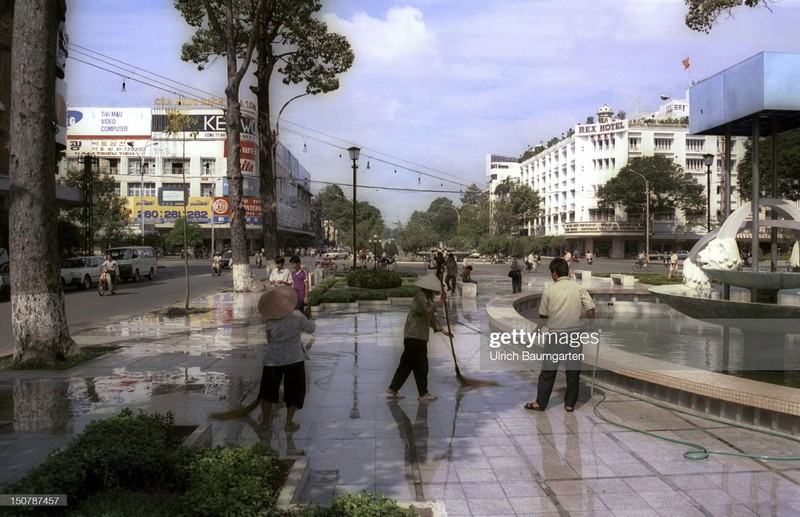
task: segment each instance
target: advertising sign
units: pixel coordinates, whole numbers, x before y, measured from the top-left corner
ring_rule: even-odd
[[[144,196],[144,219],[146,224],[157,224],[174,223],[175,219],[183,217],[183,211],[182,200],[180,206],[162,204],[157,197]],[[186,216],[188,221],[200,224],[211,222],[212,204],[212,197],[190,196],[188,200]],[[142,205],[141,207],[142,197],[130,196],[126,198],[128,207],[131,211],[132,221],[137,224],[141,224]]]
[[[261,208],[261,202],[260,198],[248,197],[244,197],[243,200],[246,216],[246,224],[251,225],[260,225],[262,213]],[[213,214],[215,223],[230,223],[230,198],[226,197],[215,197],[213,203]]]

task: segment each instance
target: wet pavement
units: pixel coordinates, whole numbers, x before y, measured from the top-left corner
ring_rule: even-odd
[[[192,305],[214,307],[209,313],[177,318],[145,315],[78,332],[74,337],[82,345],[108,344],[122,347],[115,352],[65,372],[0,371],[0,483],[14,480],[84,428],[89,421],[116,414],[124,407],[161,412],[172,411],[178,424],[212,424],[212,444],[268,442],[283,455],[306,456],[311,474],[301,493],[302,502],[325,503],[340,493],[373,490],[404,502],[438,501],[448,516],[521,515],[681,515],[800,515],[800,461],[774,461],[716,454],[699,462],[683,458],[688,447],[660,440],[601,421],[589,400],[589,376],[584,376],[579,404],[573,414],[563,411],[564,379],[560,374],[547,412],[528,412],[520,406],[535,398],[536,367],[531,371],[481,371],[477,349],[489,331],[484,307],[490,298],[510,292],[510,280],[498,274],[481,280],[478,300],[453,296],[448,303],[460,369],[465,376],[498,381],[497,387],[465,388],[457,384],[448,340],[438,333],[429,341],[430,391],[440,399],[431,403],[419,403],[412,377],[403,386],[404,400],[387,400],[384,393],[400,357],[405,309],[347,311],[327,310],[317,317],[317,334],[304,337],[309,349],[309,388],[305,407],[294,417],[301,426],[297,432],[284,432],[285,409],[280,409],[266,432],[259,429],[259,409],[244,419],[209,420],[208,413],[222,411],[254,398],[260,377],[263,327],[256,309],[258,294],[221,293],[193,301]],[[594,390],[604,415],[632,426],[724,451],[800,457],[800,444],[668,410],[598,387]],[[535,288],[526,282],[544,283],[545,275],[527,276],[523,291]]]

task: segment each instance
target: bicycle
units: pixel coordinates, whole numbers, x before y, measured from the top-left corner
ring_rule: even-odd
[[[649,262],[646,262],[636,261],[633,266],[633,271],[636,272],[644,271],[649,272],[651,271],[651,266]]]

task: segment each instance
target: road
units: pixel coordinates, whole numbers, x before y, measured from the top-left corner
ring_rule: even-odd
[[[75,330],[95,326],[105,321],[113,321],[123,316],[148,313],[170,305],[183,304],[185,292],[184,262],[176,258],[160,259],[155,281],[142,280],[138,283],[120,283],[116,295],[100,297],[96,288],[84,291],[71,287],[67,287],[64,294],[67,319],[70,329]],[[233,288],[230,274],[226,269],[221,277],[211,277],[210,260],[190,260],[190,298],[199,297],[221,290]],[[7,298],[0,302],[0,357],[13,352],[13,342],[11,328],[11,304]],[[254,274],[258,278],[265,276],[264,269],[258,270],[254,268]]]

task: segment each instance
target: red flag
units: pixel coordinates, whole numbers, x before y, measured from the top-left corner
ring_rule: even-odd
[[[684,69],[688,69],[691,65],[691,62],[689,57],[686,57],[682,62]]]

